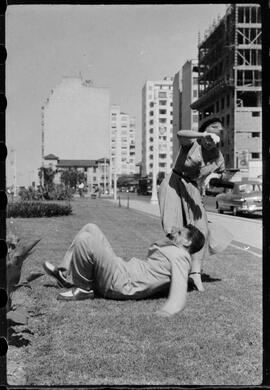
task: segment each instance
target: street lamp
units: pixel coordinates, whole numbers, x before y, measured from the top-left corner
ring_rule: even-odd
[[[158,204],[157,189],[157,183],[156,185],[158,170],[158,156],[159,136],[159,132],[158,111],[158,101],[157,96],[158,92],[156,87],[154,93],[154,126],[153,155],[153,160],[152,181],[152,189],[151,204]]]

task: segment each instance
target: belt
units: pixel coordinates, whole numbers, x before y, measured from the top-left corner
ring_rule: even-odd
[[[184,179],[188,182],[193,184],[194,186],[198,187],[197,182],[193,180],[192,180],[187,176],[184,175],[180,173],[174,169],[171,171],[174,173],[182,179]]]

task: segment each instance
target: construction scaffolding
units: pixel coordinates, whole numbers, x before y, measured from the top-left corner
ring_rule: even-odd
[[[237,132],[258,132],[259,126],[258,118],[261,114],[262,97],[261,88],[262,81],[261,76],[262,72],[261,65],[261,9],[259,4],[233,4],[228,7],[225,16],[212,26],[205,35],[204,40],[198,43],[198,100],[192,104],[191,108],[199,111],[199,120],[200,124],[209,116],[219,116],[222,120],[225,130],[221,144],[229,167],[235,167],[238,162],[238,151],[239,143],[237,139]],[[246,147],[251,158],[260,153],[258,143],[254,150],[254,146],[250,143]],[[240,122],[245,123],[245,129],[241,126]],[[241,134],[241,141],[244,135]]]

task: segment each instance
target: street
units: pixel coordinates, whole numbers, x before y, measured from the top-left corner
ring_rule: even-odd
[[[151,201],[151,196],[139,195],[136,193],[129,192],[129,193],[125,192],[121,192],[119,191],[117,195],[118,199],[120,197],[121,200],[127,201],[128,197],[131,200],[139,200],[148,203]],[[206,211],[217,213],[215,200],[215,196],[205,196],[203,199],[205,205]],[[256,212],[258,213],[248,214],[239,214],[238,217],[244,217],[244,218],[260,220],[262,219],[262,212]],[[225,215],[232,215],[232,214],[228,212],[227,214],[225,211]]]

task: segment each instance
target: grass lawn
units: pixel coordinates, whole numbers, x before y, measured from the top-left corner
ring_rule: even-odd
[[[159,318],[154,313],[164,302],[166,298],[162,298],[139,301],[116,301],[101,299],[77,302],[63,302],[55,300],[59,290],[53,280],[46,275],[32,282],[32,290],[24,287],[15,292],[14,299],[18,306],[25,305],[30,314],[28,327],[21,326],[21,336],[10,337],[7,364],[9,385],[128,385],[259,385],[262,380],[262,312],[261,259],[245,252],[229,247],[224,253],[210,257],[204,265],[204,272],[222,280],[206,284],[204,293],[189,292],[186,310],[169,319]],[[38,271],[45,260],[58,264],[77,231],[87,222],[97,223],[108,238],[117,254],[127,259],[133,256],[145,257],[150,243],[164,236],[159,220],[129,209],[115,207],[110,201],[85,199],[72,202],[73,216],[14,220],[17,232],[24,237],[34,238],[43,236],[34,253],[26,260],[22,274],[22,280],[30,271]]]

